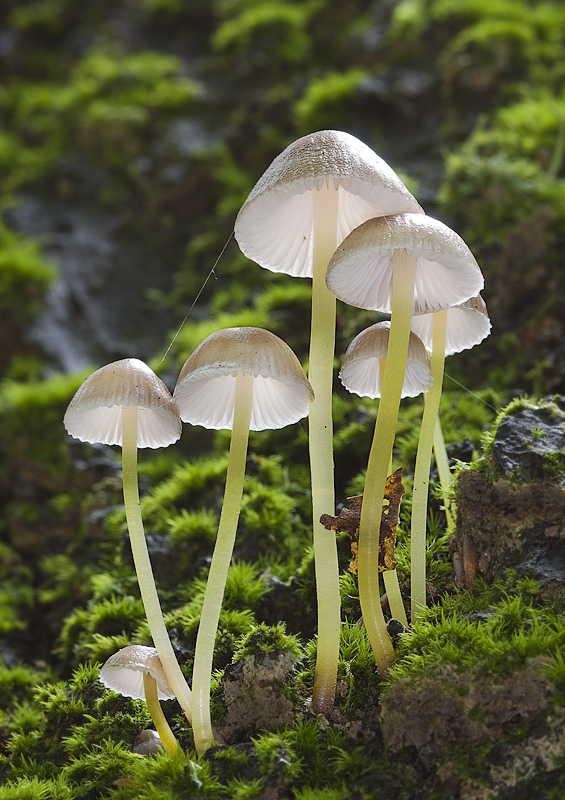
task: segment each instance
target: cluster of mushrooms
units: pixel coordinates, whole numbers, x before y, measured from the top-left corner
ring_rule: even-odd
[[[322,515],[335,512],[333,461],[332,389],[334,361],[336,298],[353,306],[390,314],[390,322],[377,323],[355,337],[344,356],[339,377],[348,391],[380,400],[367,470],[359,530],[358,574],[361,609],[379,671],[385,675],[394,653],[382,610],[378,563],[381,518],[401,396],[426,395],[415,472],[411,534],[411,624],[426,605],[426,513],[431,452],[435,445],[442,483],[449,480],[438,417],[445,356],[476,345],[489,334],[490,324],[482,297],[483,276],[470,250],[456,233],[424,212],[392,169],[366,145],[346,132],[321,131],[297,140],[275,159],[251,192],[235,220],[235,237],[244,255],[271,271],[312,278],[312,314],[308,380],[294,352],[275,334],[255,327],[218,330],[201,343],[183,365],[173,395],[149,367],[138,359],[125,359],[102,367],[86,379],[68,406],[63,423],[71,435],[85,442],[121,445],[124,505],[141,595],[155,647],[130,646],[111,657],[99,673],[103,684],[130,697],[144,697],[163,746],[172,756],[179,750],[158,701],[175,696],[193,728],[196,751],[201,755],[214,741],[210,715],[210,686],[215,638],[241,506],[249,430],[278,429],[308,416],[314,547],[318,610],[317,662],[311,709],[324,714],[334,703],[341,623],[337,544],[319,521]],[[175,656],[164,623],[145,540],[138,493],[137,448],[169,446],[181,436],[181,421],[214,429],[232,430],[224,498],[196,642],[191,692]],[[408,624],[395,569],[387,570],[382,573],[392,615]]]

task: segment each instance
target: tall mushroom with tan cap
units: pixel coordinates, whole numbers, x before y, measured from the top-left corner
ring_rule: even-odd
[[[391,168],[364,143],[346,132],[327,130],[307,135],[290,144],[273,162],[256,184],[239,212],[235,225],[235,235],[243,254],[269,270],[312,279],[312,312],[309,366],[309,377],[316,396],[309,413],[309,440],[313,510],[313,527],[318,609],[318,636],[317,661],[312,710],[323,713],[333,705],[336,683],[340,628],[340,604],[337,547],[319,522],[320,515],[334,512],[332,392],[335,339],[335,300],[325,285],[325,273],[331,254],[348,233],[364,221],[375,216],[405,212],[424,212]]]
[[[150,631],[168,680],[188,720],[191,721],[191,693],[176,658],[164,623],[147,548],[140,508],[137,474],[137,449],[165,447],[177,441],[181,433],[181,423],[178,410],[166,386],[144,362],[132,357],[108,364],[87,377],[70,402],[64,417],[64,425],[69,434],[84,442],[122,446],[122,474],[125,511],[133,557],[142,599]]]
[[[379,633],[372,623],[379,613],[380,599],[369,579],[371,562],[377,557],[381,514],[387,471],[394,441],[399,404],[403,385],[412,314],[439,310],[464,302],[479,292],[483,285],[482,274],[470,250],[457,234],[442,223],[427,216],[408,213],[368,220],[352,232],[331,257],[326,277],[328,287],[339,299],[358,307],[391,313],[391,324],[388,352],[372,448],[368,464],[359,535],[358,566],[359,590],[363,615],[374,650],[380,647]]]
[[[384,321],[371,326],[357,335],[349,345],[343,358],[339,376],[342,383],[348,391],[366,397],[375,398],[380,397],[388,349],[390,326],[390,322]],[[406,365],[402,390],[402,397],[414,397],[428,390],[432,382],[432,376],[427,352],[421,340],[411,331],[409,339]],[[395,569],[382,571],[392,616],[407,626],[407,619]],[[387,632],[383,614],[379,604],[376,621],[381,649],[375,653],[377,662],[381,670],[385,669],[392,655],[392,647]],[[369,579],[374,585],[374,594],[378,593],[379,572],[377,563],[371,563]]]
[[[279,429],[293,423],[306,416],[313,397],[313,391],[295,354],[280,338],[268,331],[256,328],[231,328],[217,331],[206,338],[186,361],[180,372],[174,395],[183,421],[213,429],[227,428],[232,430],[224,496],[215,547],[210,567],[196,643],[193,673],[193,724],[195,744],[198,753],[202,754],[214,741],[210,713],[210,686],[214,646],[228,570],[232,555],[242,499],[249,430]]]
[[[100,670],[99,679],[106,687],[126,697],[145,700],[149,712],[162,744],[170,756],[176,756],[180,751],[177,741],[164,715],[159,701],[174,698],[175,694],[169,685],[156,648],[138,645],[129,645],[110,656]]]
[[[429,480],[432,448],[436,442],[436,460],[445,477],[440,482],[445,485],[447,478],[441,465],[445,448],[440,452],[440,445],[443,441],[438,414],[442,389],[445,357],[478,344],[489,334],[491,326],[485,303],[481,296],[477,295],[460,305],[447,309],[413,317],[411,324],[412,331],[418,334],[431,354],[432,371],[434,382],[427,394],[420,432],[416,458],[412,504],[411,535],[411,616],[413,624],[426,606],[426,528]]]

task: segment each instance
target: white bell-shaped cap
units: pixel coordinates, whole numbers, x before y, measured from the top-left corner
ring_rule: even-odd
[[[181,370],[173,396],[183,421],[213,429],[232,428],[234,412],[236,377],[239,372],[253,375],[253,398],[250,425],[251,430],[278,429],[295,422],[307,415],[309,403],[313,400],[314,393],[295,354],[285,342],[267,330],[249,327],[224,329],[214,332],[201,343],[187,360]]]
[[[68,407],[64,417],[64,425],[69,434],[81,441],[111,445],[122,445],[122,407],[138,407],[138,419],[137,446],[141,448],[156,448],[170,445],[180,438],[182,427],[178,411],[166,386],[144,362],[132,357],[111,363],[99,369],[88,377],[78,389]]]
[[[479,293],[484,284],[483,276],[473,255],[461,237],[443,223],[424,215],[408,213],[368,220],[349,234],[331,257],[326,275],[326,282],[329,288],[340,300],[357,307],[391,313],[393,264],[393,252],[403,250],[416,258],[413,313],[418,314],[436,311],[460,304]]]
[[[460,305],[450,308],[446,312],[446,333],[445,352],[446,356],[469,349],[483,341],[490,334],[491,324],[485,303],[482,296],[478,295]],[[418,335],[428,350],[433,351],[433,313],[417,315],[412,318],[411,327],[412,331]]]
[[[275,272],[284,272],[297,277],[313,277],[313,232],[314,212],[313,193],[326,186],[338,190],[337,244],[341,242],[349,232],[369,218],[405,212],[423,213],[421,207],[389,165],[356,137],[341,131],[326,130],[307,135],[290,144],[270,165],[253,189],[239,212],[235,224],[235,237],[243,253],[263,267]]]
[[[339,376],[342,383],[347,390],[360,396],[376,398],[381,396],[381,360],[387,357],[390,328],[390,322],[386,321],[371,326],[356,336],[349,345],[343,359]],[[401,397],[414,397],[428,390],[433,382],[428,355],[422,341],[411,331],[409,339],[407,359]]]
[[[132,645],[123,648],[109,658],[100,670],[99,679],[104,686],[124,696],[139,699],[145,699],[143,676],[146,672],[156,681],[159,700],[167,700],[175,697],[174,692],[169,685],[156,649],[152,647],[139,645]]]

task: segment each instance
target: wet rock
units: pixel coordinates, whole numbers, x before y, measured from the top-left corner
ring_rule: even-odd
[[[565,398],[551,398],[542,404],[520,406],[502,419],[495,434],[491,452],[485,457],[481,468],[460,472],[457,483],[458,504],[456,548],[463,562],[464,587],[470,589],[477,574],[489,580],[502,575],[506,568],[515,568],[519,576],[527,576],[537,581],[547,596],[563,597],[565,593],[565,482]],[[533,437],[532,431],[541,431]]]
[[[412,687],[407,680],[396,683],[382,701],[382,721],[385,741],[392,752],[415,751],[420,759],[434,759],[455,748],[466,750],[507,737],[512,730],[530,722],[540,715],[545,707],[546,682],[538,672],[528,670],[516,673],[498,684],[489,679],[479,681],[471,679],[469,675],[448,675],[423,679]]]
[[[222,739],[227,743],[237,742],[261,730],[271,730],[293,723],[293,710],[291,702],[283,690],[296,661],[296,655],[290,651],[253,652],[245,656],[226,668],[223,680],[223,696],[227,712],[223,724],[218,731]]]
[[[529,800],[533,797],[545,797],[544,789],[555,788],[563,773],[563,761],[565,757],[565,712],[561,711],[548,719],[544,725],[537,728],[523,740],[518,742],[504,742],[496,746],[491,753],[491,760],[482,774],[474,778],[462,779],[454,773],[453,765],[449,763],[441,766],[434,782],[434,789],[439,796],[458,797],[462,800],[494,800],[498,798],[506,798],[514,800]]]
[[[45,256],[58,267],[59,277],[47,295],[44,310],[27,331],[28,341],[39,347],[61,369],[71,371],[82,369],[87,364],[101,364],[126,356],[145,358],[155,351],[156,344],[165,338],[171,326],[170,314],[147,298],[149,290],[170,288],[173,266],[172,259],[167,252],[156,251],[141,242],[133,220],[126,213],[121,217],[93,210],[76,202],[55,202],[52,198],[30,197],[22,200],[21,204],[10,212],[9,222],[16,230],[40,239]]]
[[[523,482],[548,482],[565,487],[565,398],[556,396],[538,405],[528,405],[520,407],[503,418],[497,429],[492,447],[491,457],[496,468],[509,477],[516,477]]]

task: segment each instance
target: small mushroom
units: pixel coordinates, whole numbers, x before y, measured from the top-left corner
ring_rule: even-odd
[[[390,330],[390,322],[384,321],[369,327],[356,336],[349,345],[342,361],[339,377],[346,389],[352,393],[374,399],[381,396],[381,389],[387,355]],[[414,397],[426,391],[432,383],[429,359],[423,341],[413,332],[409,338],[408,352],[401,397]]]
[[[482,274],[470,250],[458,235],[441,222],[420,214],[406,213],[387,217],[368,220],[347,236],[331,258],[326,275],[327,285],[338,298],[354,306],[391,313],[391,325],[388,353],[372,448],[368,465],[360,525],[358,560],[359,590],[364,620],[372,621],[379,612],[380,599],[368,579],[370,564],[378,549],[381,512],[388,467],[395,435],[397,418],[404,377],[412,314],[439,310],[464,302],[479,292],[483,285]],[[381,645],[378,630],[370,630],[370,621],[368,631],[375,653]]]
[[[186,361],[179,376],[173,395],[183,421],[213,429],[227,428],[232,430],[224,496],[215,547],[210,567],[196,643],[193,673],[194,713],[193,724],[195,744],[198,753],[202,754],[214,741],[210,713],[210,685],[215,640],[228,571],[233,550],[241,505],[249,431],[281,428],[306,416],[313,397],[313,391],[295,354],[280,338],[268,331],[256,328],[231,328],[217,331],[206,338]]]
[[[411,525],[411,616],[413,624],[426,606],[426,537],[429,479],[432,448],[436,447],[436,461],[443,472],[442,487],[446,492],[450,481],[449,467],[441,466],[448,464],[439,419],[439,407],[442,389],[445,357],[478,344],[489,334],[491,326],[485,303],[481,296],[477,295],[464,303],[452,308],[416,316],[412,318],[411,329],[421,337],[431,354],[431,365],[434,382],[427,394],[420,432],[416,457],[412,504]]]
[[[389,343],[390,323],[385,321],[371,326],[356,336],[349,345],[343,359],[339,376],[342,383],[349,391],[359,395],[374,398],[380,397]],[[402,397],[413,397],[426,391],[433,382],[427,352],[422,342],[415,334],[410,333],[404,379],[402,390]],[[406,627],[408,623],[400,590],[396,569],[382,572],[392,616],[400,621]],[[380,629],[379,641],[386,643],[383,651],[376,654],[377,662],[383,670],[392,655],[386,633],[387,629],[381,607],[380,614],[378,608],[375,623]],[[368,578],[376,595],[379,591],[378,587],[379,575],[377,568],[378,561],[369,566],[370,573]]]
[[[171,757],[178,754],[179,748],[177,741],[164,715],[159,701],[175,698],[175,694],[169,685],[156,648],[138,645],[133,645],[123,648],[108,658],[99,673],[99,680],[108,688],[126,697],[145,700],[151,717],[164,748]]]
[[[334,703],[340,636],[340,606],[339,573],[336,541],[329,537],[319,521],[321,515],[335,511],[332,404],[336,303],[325,282],[325,274],[331,254],[349,232],[366,220],[380,215],[422,211],[418,203],[389,165],[360,140],[345,131],[324,130],[312,133],[293,142],[274,160],[254,187],[238,214],[235,224],[235,237],[243,253],[266,269],[295,276],[312,278],[312,312],[309,363],[309,376],[315,395],[309,414],[309,438],[313,515],[313,532],[318,608],[318,636],[316,673],[311,709],[324,714]]]
[[[173,444],[180,436],[182,427],[178,410],[166,386],[145,363],[137,359],[130,358],[117,361],[102,367],[86,378],[70,402],[64,417],[64,425],[69,434],[83,442],[122,445],[122,472],[124,503],[133,557],[142,599],[151,634],[168,679],[187,718],[191,722],[191,693],[176,658],[164,623],[146,543],[140,507],[137,472],[137,447],[156,448]]]

